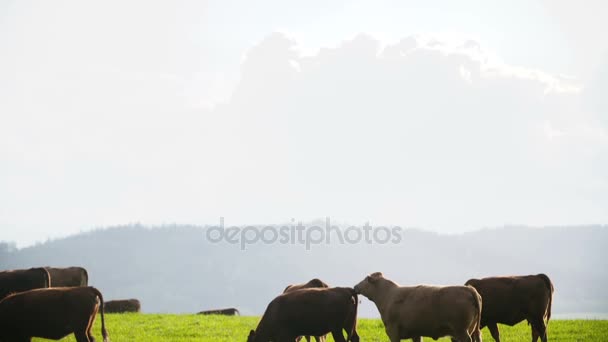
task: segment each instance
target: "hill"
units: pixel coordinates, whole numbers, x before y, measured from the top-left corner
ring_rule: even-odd
[[[138,224],[91,231],[21,249],[0,248],[0,269],[22,268],[43,265],[62,266],[81,265],[89,269],[90,283],[99,288],[107,299],[134,297],[141,300],[143,312],[176,313],[196,312],[206,308],[237,307],[243,314],[260,315],[267,303],[288,284],[302,282],[317,276],[332,285],[353,286],[370,272],[380,271],[401,284],[433,283],[438,284],[463,284],[468,278],[494,275],[546,273],[550,276],[556,288],[553,311],[557,317],[591,316],[598,317],[608,313],[608,294],[603,287],[608,281],[607,256],[608,230],[606,226],[551,227],[544,228],[510,227],[483,230],[456,235],[443,235],[412,229],[402,231],[400,244],[322,244],[311,246],[310,251],[300,244],[253,244],[243,250],[237,245],[225,242],[213,243],[206,239],[206,228],[193,226],[168,226],[148,228]],[[361,306],[361,316],[374,317],[378,314],[370,302]]]

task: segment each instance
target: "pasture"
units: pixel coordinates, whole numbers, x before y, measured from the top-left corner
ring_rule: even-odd
[[[249,330],[256,327],[260,317],[246,317],[238,316],[232,317],[218,316],[159,314],[106,314],[106,325],[112,342],[166,342],[170,341],[183,342],[195,341],[200,342],[219,342],[246,341]],[[550,341],[608,341],[608,320],[551,320],[548,330]],[[383,329],[382,322],[378,319],[359,319],[358,330],[362,341],[388,341]],[[514,327],[500,326],[501,332],[504,341],[530,341],[530,329],[525,322]],[[100,327],[100,318],[98,314],[93,332],[99,342],[101,340]],[[484,341],[493,341],[488,331],[484,328],[483,333]],[[70,342],[75,342],[75,338],[71,336],[61,341]],[[443,338],[437,341],[447,342],[449,338]],[[37,342],[48,341],[43,339],[33,339]],[[426,337],[425,341],[433,341]],[[334,341],[330,337],[328,341]]]

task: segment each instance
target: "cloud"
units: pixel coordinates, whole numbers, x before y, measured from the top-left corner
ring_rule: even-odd
[[[44,237],[48,226],[81,228],[138,221],[146,223],[181,222],[208,223],[222,216],[235,223],[283,222],[293,217],[302,220],[328,215],[337,220],[412,225],[449,232],[510,223],[555,224],[607,222],[606,131],[598,111],[587,105],[587,84],[539,70],[506,64],[476,41],[465,40],[458,44],[426,36],[410,36],[389,45],[365,33],[312,54],[302,54],[296,39],[275,32],[250,47],[242,61],[239,82],[228,100],[200,109],[184,71],[177,73],[102,66],[70,72],[70,68],[32,73],[14,72],[15,81],[0,95],[4,113],[11,113],[11,120],[0,128],[0,191],[13,195],[0,198],[0,226],[26,228]]]
[[[333,210],[348,216],[352,211],[424,225],[449,227],[451,222],[458,226],[494,225],[508,222],[547,223],[601,221],[608,218],[591,201],[606,203],[606,177],[596,172],[592,166],[606,161],[601,154],[606,145],[604,128],[597,126],[593,113],[586,112],[581,103],[582,84],[578,81],[538,70],[506,64],[484,50],[481,44],[470,40],[457,44],[417,36],[407,37],[396,43],[385,45],[368,35],[359,35],[332,48],[323,48],[313,55],[299,55],[296,41],[276,32],[250,49],[242,66],[241,80],[230,101],[216,112],[238,124],[232,139],[245,142],[237,159],[249,161],[259,173],[252,172],[261,192],[274,192],[278,197],[296,194],[304,200],[294,202],[314,209],[306,212]]]

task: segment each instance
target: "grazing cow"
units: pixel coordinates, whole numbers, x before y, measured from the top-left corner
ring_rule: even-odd
[[[303,289],[282,294],[271,301],[255,331],[251,329],[247,342],[293,342],[298,336],[322,336],[331,332],[335,342],[345,342],[349,341],[358,342],[359,338],[355,331],[357,315],[358,297],[352,288],[337,288],[313,288]],[[344,329],[348,333],[345,340],[343,333]]]
[[[106,301],[104,306],[105,312],[110,313],[114,313],[141,312],[141,305],[139,300],[135,299],[126,299],[124,300],[114,300]]]
[[[329,288],[329,285],[317,278],[315,278],[304,284],[295,284],[289,285],[284,289],[283,293],[285,293],[301,289],[308,288]],[[323,336],[315,336],[315,340],[318,342],[324,342],[326,338]],[[306,342],[310,342],[310,336],[305,336]],[[296,339],[299,342],[300,338]]]
[[[209,310],[198,312],[198,314],[203,315],[224,315],[231,316],[240,315],[240,312],[235,308],[224,308],[226,309],[221,309]]]
[[[74,332],[77,342],[95,342],[91,330],[97,313],[101,304],[101,329],[104,342],[108,342],[108,335],[105,326],[102,294],[96,288],[90,287],[65,287],[59,288],[37,289],[13,294],[0,301],[0,342],[30,342],[33,337],[58,340]]]
[[[12,293],[41,288],[47,288],[51,286],[51,279],[48,272],[43,268],[31,268],[29,269],[5,271],[0,272],[0,300]]]
[[[88,286],[88,274],[85,268],[79,267],[56,268],[47,266],[46,269],[49,273],[51,278],[52,283],[52,287],[67,287],[84,286]]]
[[[483,308],[481,320],[481,328],[487,326],[496,342],[500,341],[497,323],[512,326],[524,320],[528,321],[532,329],[532,341],[537,341],[539,336],[543,342],[547,342],[547,333],[546,328],[551,316],[552,297],[554,289],[550,279],[544,274],[536,275],[501,277],[494,277],[468,280],[466,284],[475,288],[480,294],[483,300]]]
[[[482,299],[473,287],[465,286],[431,286],[423,285],[407,287],[402,287],[390,280],[383,277],[382,273],[377,272],[368,276],[354,287],[356,292],[366,297],[375,303],[385,326],[385,330],[391,342],[397,342],[403,339],[411,339],[415,342],[422,341],[422,337],[430,337],[436,339],[445,336],[451,336],[453,341],[465,342],[476,341],[482,341],[479,325],[482,307]]]

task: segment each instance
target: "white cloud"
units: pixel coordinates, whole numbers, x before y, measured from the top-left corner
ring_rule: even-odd
[[[261,171],[252,173],[260,191],[282,197],[297,194],[300,206],[293,210],[308,215],[329,211],[348,217],[365,216],[447,229],[516,222],[542,224],[566,222],[595,222],[607,219],[598,204],[607,202],[603,188],[592,188],[583,195],[578,190],[588,182],[604,180],[605,176],[594,169],[593,165],[606,162],[601,153],[606,148],[604,139],[590,139],[581,127],[596,127],[593,131],[601,135],[602,128],[595,126],[595,116],[580,106],[582,86],[579,82],[538,70],[506,64],[485,51],[475,41],[465,41],[461,45],[416,37],[406,38],[395,44],[384,45],[368,35],[360,35],[333,48],[323,48],[315,55],[298,55],[294,40],[274,34],[250,50],[242,69],[242,79],[230,102],[217,113],[239,123],[234,139],[247,142],[240,159],[246,160]],[[237,179],[229,183],[245,187],[251,178]],[[598,205],[587,205],[590,200],[597,201]],[[288,66],[299,65],[297,70]]]
[[[197,88],[182,72],[100,68],[70,72],[18,73],[1,99],[4,125],[0,125],[0,172],[2,176],[0,206],[0,227],[23,227],[39,233],[45,226],[81,228],[134,221],[214,223],[220,215],[235,223],[281,221],[330,215],[337,220],[385,222],[420,226],[449,232],[513,222],[540,224],[606,222],[608,201],[606,183],[606,139],[596,110],[587,110],[583,83],[530,68],[508,65],[476,42],[407,37],[391,45],[364,34],[312,54],[302,54],[295,39],[275,32],[249,49],[241,65],[241,79],[226,102],[197,102]]]

